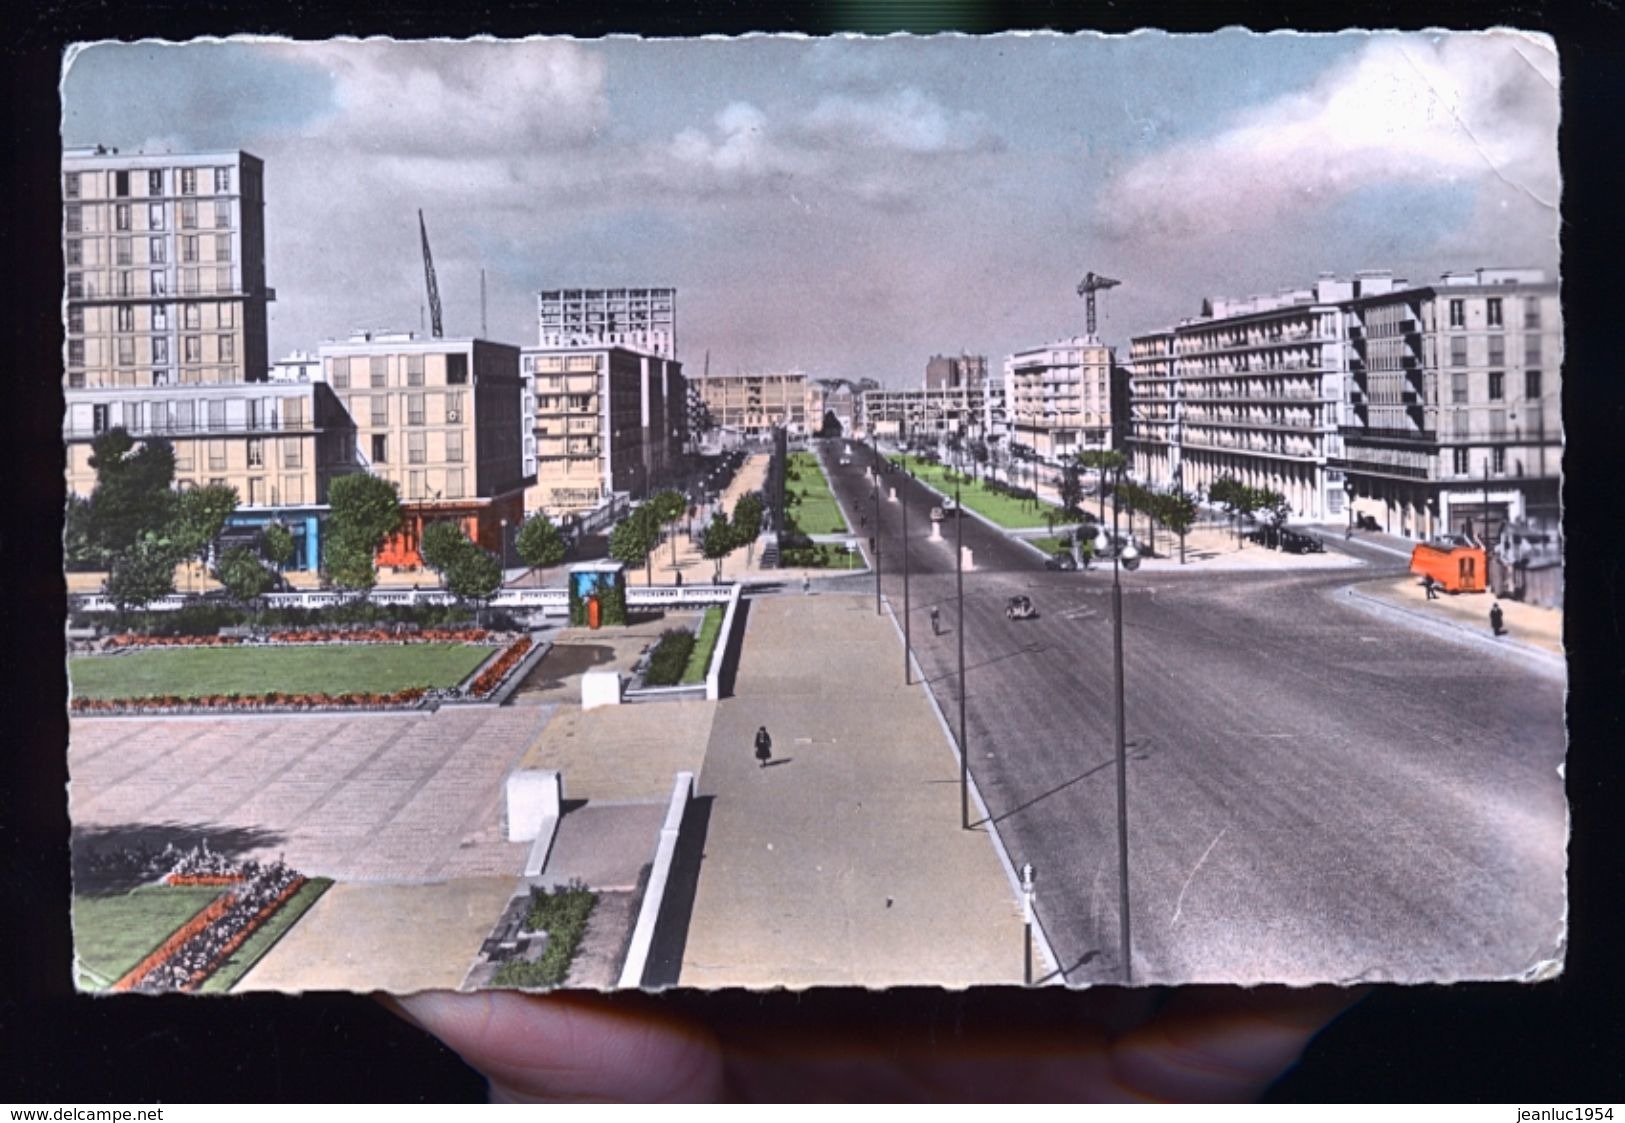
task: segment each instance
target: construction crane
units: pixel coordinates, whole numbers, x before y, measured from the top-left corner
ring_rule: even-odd
[[[1087,318],[1087,333],[1090,338],[1096,338],[1097,329],[1096,310],[1096,293],[1122,284],[1118,280],[1088,272],[1077,288],[1077,293],[1086,300]]]
[[[442,310],[438,290],[436,276],[429,244],[423,213],[420,208],[419,213],[421,238],[432,332],[432,338],[443,338]]]

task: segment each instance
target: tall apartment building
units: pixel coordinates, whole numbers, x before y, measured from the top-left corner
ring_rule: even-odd
[[[1483,269],[1444,274],[1438,282],[1363,296],[1347,304],[1351,380],[1340,423],[1344,451],[1331,462],[1353,482],[1355,511],[1373,517],[1391,532],[1422,537],[1467,531],[1494,537],[1503,523],[1527,521],[1554,533],[1560,525],[1562,322],[1557,283],[1535,269]]]
[[[518,347],[474,338],[421,338],[415,333],[362,333],[319,347],[324,382],[342,402],[356,429],[356,462],[365,469],[396,484],[406,513],[405,526],[379,551],[379,565],[410,568],[423,564],[417,547],[424,527],[432,521],[453,520],[483,547],[496,553],[504,548],[503,525],[517,528],[523,516],[523,474],[519,415],[521,400]]]
[[[928,389],[937,389],[984,386],[988,380],[988,369],[986,356],[962,354],[958,356],[933,355],[927,362],[924,386]]]
[[[269,370],[265,307],[275,294],[266,284],[263,161],[239,150],[183,155],[130,153],[101,148],[68,150],[62,159],[63,229],[67,316],[67,389],[265,381]]]
[[[677,360],[616,345],[524,348],[521,359],[525,475],[533,478],[525,494],[526,511],[540,510],[553,517],[592,510],[619,492],[641,499],[673,481],[690,431],[689,385]]]
[[[897,440],[940,440],[951,434],[972,435],[980,432],[985,418],[987,396],[982,387],[962,383],[959,387],[881,388],[866,391],[863,395],[863,411],[868,430],[874,437]]]
[[[1111,437],[1110,350],[1096,338],[1077,336],[1015,353],[1004,360],[1004,376],[1011,442],[1028,447],[1046,460],[1070,457],[1086,449],[1108,447]]]
[[[538,292],[539,343],[542,348],[557,349],[585,346],[615,345],[668,358],[676,358],[676,290],[672,288],[560,288]]]
[[[320,381],[322,377],[322,369],[319,355],[301,350],[296,350],[272,363],[269,380],[277,382],[311,382]]]
[[[805,435],[818,424],[808,418],[808,377],[803,371],[762,374],[711,375],[700,378],[696,383],[714,425],[749,438],[765,437],[776,427],[783,427],[792,435]]]

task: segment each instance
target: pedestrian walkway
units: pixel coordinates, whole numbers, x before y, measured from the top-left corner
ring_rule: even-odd
[[[921,686],[903,686],[901,646],[891,622],[874,614],[872,598],[828,593],[815,598],[773,597],[752,599],[734,696],[719,703],[698,792],[714,800],[679,983],[685,986],[805,987],[815,985],[965,985],[1022,981],[1023,930],[1019,903],[986,832],[961,830],[957,762]],[[771,766],[760,768],[753,754],[753,734],[764,724],[772,737]]]
[[[1419,579],[1413,573],[1393,580],[1356,586],[1359,592],[1378,600],[1446,624],[1490,636],[1489,611],[1492,604],[1500,604],[1504,615],[1504,640],[1510,646],[1526,646],[1560,658],[1564,656],[1561,610],[1525,604],[1505,599],[1498,600],[1489,593],[1455,595],[1444,593],[1429,601]]]

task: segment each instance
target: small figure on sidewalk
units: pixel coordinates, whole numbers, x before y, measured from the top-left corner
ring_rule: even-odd
[[[683,575],[681,571],[676,571],[674,578],[674,583],[676,587],[681,588],[683,584]]]
[[[1437,584],[1431,575],[1425,575],[1423,582],[1426,598],[1428,600],[1434,600],[1438,598],[1437,588]]]
[[[810,576],[804,572],[801,579],[802,592],[805,597],[810,591]]]
[[[935,636],[940,635],[940,608],[934,605],[929,609],[929,616],[932,634]]]
[[[1492,606],[1489,612],[1489,619],[1493,635],[1497,637],[1504,635],[1504,615],[1501,607],[1497,601]]]
[[[759,763],[759,767],[765,768],[771,758],[771,739],[765,727],[761,725],[756,734],[754,743],[755,749],[755,756]]]

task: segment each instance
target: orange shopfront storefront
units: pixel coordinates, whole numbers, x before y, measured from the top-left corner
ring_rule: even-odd
[[[511,542],[524,514],[522,491],[494,499],[455,502],[403,503],[403,522],[400,530],[385,541],[378,551],[375,562],[379,568],[406,571],[421,569],[424,565],[419,548],[424,530],[431,522],[454,521],[466,536],[488,551],[502,558],[505,566],[512,561]]]

